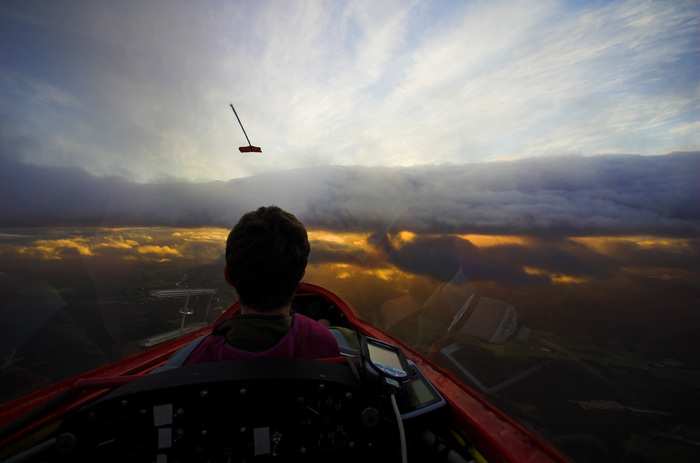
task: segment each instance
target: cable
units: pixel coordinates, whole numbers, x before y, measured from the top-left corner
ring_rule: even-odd
[[[392,404],[397,421],[400,438],[401,449],[402,463],[407,463],[407,455],[406,438],[404,430],[403,423],[399,409],[396,400],[395,393],[390,394]]]
[[[471,454],[472,448],[478,454],[478,458],[476,455],[471,455],[475,458],[468,459],[463,456],[455,449],[448,445],[434,433],[429,430],[425,430],[421,436],[426,444],[431,447],[438,454],[443,456],[443,460],[439,460],[449,463],[486,463],[486,461],[472,446],[466,451]]]

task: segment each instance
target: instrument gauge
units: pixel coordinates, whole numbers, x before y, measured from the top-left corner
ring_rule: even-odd
[[[310,447],[315,447],[319,449],[330,449],[340,447],[348,440],[350,432],[347,416],[347,399],[343,394],[335,393],[328,393],[300,400],[301,413],[302,419],[300,423],[303,429],[302,433]]]

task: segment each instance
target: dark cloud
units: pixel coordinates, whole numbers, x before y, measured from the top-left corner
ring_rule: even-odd
[[[117,177],[96,177],[79,168],[33,166],[0,156],[0,225],[5,226],[47,226],[60,224],[121,226],[126,225],[218,226],[229,227],[244,212],[265,204],[276,204],[293,212],[309,225],[340,230],[371,230],[383,232],[391,228],[428,232],[510,234],[542,236],[652,234],[674,236],[697,236],[700,226],[700,152],[651,156],[552,157],[523,160],[515,162],[405,168],[329,167],[290,170],[223,182],[197,183],[174,181],[145,184],[132,183]]]
[[[430,276],[440,281],[448,281],[454,277],[456,273],[461,272],[472,282],[487,281],[497,281],[507,285],[521,284],[542,285],[551,282],[547,276],[526,274],[524,260],[518,257],[519,254],[530,254],[528,248],[520,246],[499,246],[481,249],[468,241],[453,235],[429,235],[423,237],[419,236],[409,243],[404,245],[397,251],[390,254],[389,261],[408,273]]]
[[[320,223],[335,219],[341,227],[361,223],[377,227],[377,221],[396,219],[411,208],[410,218],[401,218],[413,230],[494,233],[543,234],[614,234],[647,233],[697,234],[700,215],[700,199],[698,173],[700,166],[700,153],[677,153],[665,156],[643,157],[638,156],[558,157],[525,160],[516,162],[396,169],[347,168],[323,172],[317,179],[323,186],[319,198],[309,200],[307,216]]]

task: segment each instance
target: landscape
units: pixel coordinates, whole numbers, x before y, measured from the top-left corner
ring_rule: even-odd
[[[487,399],[556,446],[597,445],[628,461],[653,461],[657,454],[691,458],[697,452],[700,370],[698,343],[700,290],[696,279],[698,239],[658,237],[576,237],[554,241],[522,236],[431,234],[394,229],[386,233],[339,232],[312,227],[308,232],[313,250],[305,281],[328,287],[348,301],[363,318],[382,328],[474,388]],[[227,228],[80,228],[3,230],[0,238],[3,278],[2,341],[11,339],[6,330],[22,331],[7,322],[36,324],[43,319],[28,312],[22,317],[11,317],[7,311],[19,309],[8,296],[12,287],[31,287],[38,279],[52,287],[65,303],[60,309],[85,330],[93,344],[104,352],[105,363],[140,351],[146,338],[198,322],[210,323],[237,298],[234,291],[222,281],[223,251]],[[514,306],[518,315],[518,331],[503,342],[490,342],[460,333],[447,333],[455,311],[435,298],[450,284],[456,294],[478,293]],[[63,321],[52,313],[23,346],[3,346],[3,353],[15,348],[30,355],[15,357],[14,365],[55,382],[96,366],[86,353],[51,343],[63,334],[50,327]],[[183,316],[184,298],[154,298],[152,290],[209,288],[217,291],[208,310],[209,297],[193,297],[186,303],[192,313]],[[3,402],[27,392],[43,383],[5,373],[2,389]],[[463,370],[440,351],[454,342],[461,348],[454,356]],[[547,262],[547,256],[556,256],[556,268]],[[579,436],[570,442],[560,435]],[[564,255],[572,262],[566,269]]]

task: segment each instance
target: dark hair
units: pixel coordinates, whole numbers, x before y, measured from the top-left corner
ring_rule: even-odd
[[[241,303],[246,306],[259,311],[269,311],[283,307],[290,303],[304,274],[310,250],[307,232],[304,226],[294,215],[275,206],[269,206],[245,213],[229,234],[226,247],[226,261],[230,280],[237,292]]]

